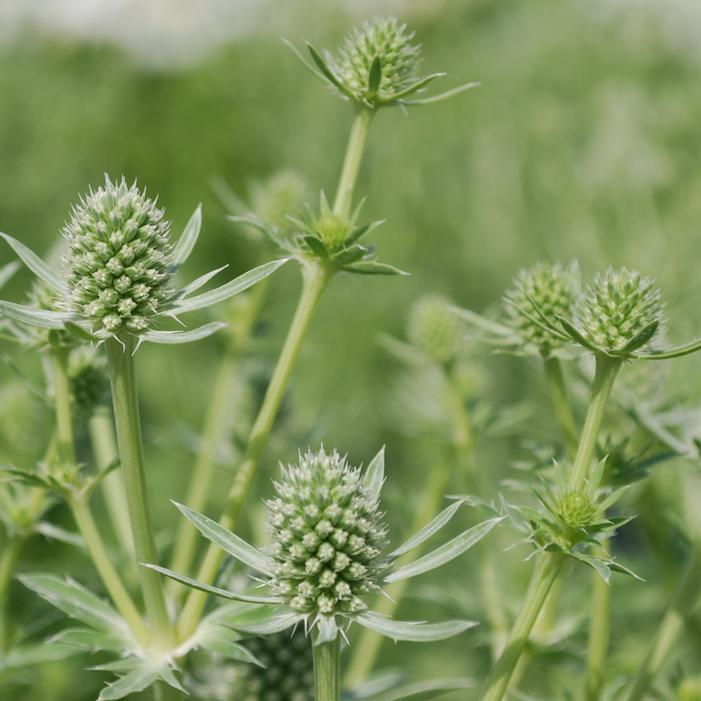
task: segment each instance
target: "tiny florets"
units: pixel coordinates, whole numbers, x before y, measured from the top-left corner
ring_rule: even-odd
[[[379,18],[364,22],[360,28],[355,28],[346,39],[335,60],[336,69],[343,85],[359,100],[365,102],[373,102],[376,98],[389,101],[396,94],[407,88],[415,82],[420,61],[420,47],[412,43],[414,36],[413,32],[409,32],[405,24],[399,23],[395,17]],[[369,83],[370,69],[376,57],[379,57],[382,73],[378,91],[373,96]]]
[[[173,249],[170,239],[170,223],[164,219],[164,211],[134,185],[128,186],[123,178],[117,185],[106,178],[104,185],[89,193],[73,210],[71,219],[62,229],[69,251],[64,258],[69,295],[68,306],[91,325],[93,332],[114,335],[124,330],[137,334],[148,329],[173,292],[169,285],[171,274],[169,264]]]
[[[386,533],[377,501],[369,495],[363,484],[360,470],[347,464],[346,459],[334,451],[327,454],[323,448],[315,453],[309,452],[300,456],[299,464],[283,468],[282,479],[274,485],[278,496],[267,503],[273,545],[271,551],[276,564],[271,585],[289,606],[304,614],[329,616],[362,612],[367,608],[362,597],[378,588],[382,571],[380,554],[386,543]]]
[[[566,268],[561,264],[539,263],[534,268],[521,270],[515,280],[512,289],[505,294],[505,306],[512,325],[522,337],[524,345],[534,347],[546,358],[563,343],[558,336],[547,329],[548,322],[559,328],[558,317],[570,318],[576,293],[575,276],[572,269]]]
[[[660,293],[652,279],[643,277],[637,272],[623,268],[618,270],[610,269],[603,275],[598,275],[581,302],[579,312],[579,320],[583,334],[592,345],[604,352],[614,352],[623,350],[651,325],[662,321],[662,306]]]
[[[251,664],[245,666],[237,676],[234,685],[235,692],[226,698],[236,698],[242,701],[314,701],[314,691],[313,666],[311,644],[302,628],[298,628],[291,636],[289,632],[247,640],[243,644],[264,667]]]
[[[444,363],[451,361],[458,353],[463,335],[461,323],[457,316],[451,309],[451,302],[442,295],[425,295],[415,303],[411,310],[408,322],[407,335],[410,341],[434,361]]]
[[[572,490],[566,492],[561,496],[556,505],[557,512],[562,522],[567,528],[576,529],[584,528],[592,523],[598,512],[596,503],[590,494],[583,490]]]
[[[342,247],[348,235],[349,229],[348,224],[346,220],[330,212],[322,215],[316,222],[316,233],[330,251],[336,251]]]

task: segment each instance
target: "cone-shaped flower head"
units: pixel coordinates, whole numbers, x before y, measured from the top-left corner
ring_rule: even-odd
[[[547,324],[559,328],[558,317],[570,318],[576,292],[576,276],[574,270],[559,263],[540,263],[532,268],[521,270],[515,280],[512,289],[505,294],[505,305],[511,324],[521,336],[524,345],[535,349],[545,357],[549,356],[563,344],[560,335],[548,330]]]
[[[420,298],[412,307],[408,322],[407,334],[410,341],[419,348],[430,358],[439,363],[445,363],[454,359],[459,350],[463,334],[461,322],[451,308],[451,301],[441,295],[431,294]]]
[[[251,664],[243,667],[234,684],[234,693],[227,697],[240,699],[240,701],[314,701],[313,661],[310,641],[305,634],[302,627],[298,627],[292,635],[288,632],[248,640],[244,644],[249,651],[264,667]]]
[[[394,17],[378,18],[364,22],[361,27],[353,29],[346,39],[335,61],[336,71],[344,86],[361,102],[372,103],[378,98],[382,100],[391,100],[394,95],[403,91],[415,83],[420,60],[420,47],[412,43],[415,35]],[[379,86],[371,86],[371,68],[377,58],[382,71]]]
[[[367,491],[359,469],[351,466],[335,451],[327,454],[323,448],[316,453],[308,452],[300,457],[299,464],[284,467],[281,480],[274,484],[278,497],[267,503],[270,514],[269,522],[273,541],[272,553],[275,563],[272,587],[288,605],[300,613],[327,616],[364,611],[366,606],[361,597],[378,588],[382,580],[383,565],[379,556],[386,543],[386,535],[377,499]]]
[[[598,275],[581,302],[579,312],[580,332],[593,347],[606,353],[616,353],[632,347],[636,348],[652,339],[662,320],[662,306],[660,293],[652,279],[643,277],[637,272],[623,268],[618,270],[610,269],[603,275]]]
[[[173,249],[170,239],[170,223],[164,219],[164,211],[134,185],[128,186],[125,180],[113,184],[106,176],[105,184],[83,198],[73,210],[71,219],[62,229],[70,252],[64,257],[70,309],[91,325],[93,331],[114,334],[125,328],[132,333],[144,332],[174,293],[169,286],[170,275],[169,264]]]
[[[597,505],[591,494],[585,490],[567,490],[561,495],[556,504],[557,513],[560,518],[562,523],[568,528],[576,530],[590,525],[598,513]]]

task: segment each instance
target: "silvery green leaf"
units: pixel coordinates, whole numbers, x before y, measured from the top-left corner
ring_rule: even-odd
[[[127,697],[131,695],[145,690],[160,679],[160,674],[158,670],[151,667],[139,667],[121,677],[116,681],[108,684],[101,692],[97,701],[113,701]]]
[[[222,628],[219,636],[208,637],[200,642],[200,647],[224,657],[228,659],[264,667],[265,665],[259,660],[244,646],[231,640],[232,635],[230,629]]]
[[[394,275],[409,276],[409,273],[391,265],[375,261],[360,261],[350,265],[342,266],[341,270],[348,272],[367,275]]]
[[[171,260],[173,270],[177,270],[189,257],[198,239],[202,223],[202,206],[199,204],[187,224],[184,230],[174,248]]]
[[[282,38],[283,43],[289,48],[305,67],[312,74],[319,79],[323,81],[325,80],[324,76],[317,71],[306,59],[298,49],[290,41],[285,38]]]
[[[403,98],[415,93],[425,87],[435,79],[444,77],[448,74],[444,72],[438,72],[424,77],[400,91],[393,93],[389,101],[392,102],[401,100]]]
[[[230,298],[239,293],[249,288],[270,275],[291,259],[289,258],[282,258],[261,265],[214,289],[191,298],[182,299],[176,302],[174,308],[168,311],[176,314],[193,311],[207,307]]]
[[[78,534],[67,530],[46,521],[42,521],[37,524],[35,528],[36,532],[51,540],[55,540],[83,549],[86,547],[82,537]]]
[[[379,55],[375,55],[369,70],[368,77],[368,95],[371,99],[375,97],[379,88],[382,77],[382,69],[381,60]]]
[[[353,616],[353,620],[368,629],[378,633],[395,641],[428,642],[449,638],[477,625],[477,622],[464,620],[455,620],[432,624],[421,622],[398,621],[386,618],[368,610],[367,612]]]
[[[311,235],[303,235],[303,240],[313,254],[322,259],[327,259],[329,255],[328,251],[322,240],[319,237]]]
[[[127,631],[126,624],[113,608],[103,600],[71,579],[63,579],[49,573],[19,574],[19,580],[27,587],[69,616],[100,630],[118,634]]]
[[[5,233],[0,232],[0,236],[6,240],[18,256],[33,273],[57,292],[61,294],[66,294],[66,285],[34,252],[21,242]]]
[[[140,335],[140,338],[146,341],[159,344],[181,344],[200,340],[210,336],[227,326],[221,322],[211,322],[197,328],[183,331],[166,331],[150,330]]]
[[[689,343],[663,350],[657,350],[641,353],[631,353],[630,357],[640,359],[653,360],[670,359],[694,353],[701,349],[701,339],[695,339]]]
[[[177,502],[172,502],[181,512],[208,540],[217,545],[230,555],[259,572],[272,576],[275,564],[272,558],[239,537],[213,520]]]
[[[56,641],[43,642],[19,646],[11,648],[7,653],[0,656],[0,672],[4,669],[19,669],[36,666],[45,663],[64,659],[80,652],[76,647]]]
[[[659,326],[659,321],[657,320],[651,323],[625,345],[621,352],[624,353],[630,352],[638,349],[646,344],[655,334]]]
[[[442,511],[423,528],[399,547],[390,553],[389,557],[395,559],[417,547],[445,526],[453,517],[460,508],[465,502],[465,500],[458,500]]]
[[[70,628],[62,630],[51,639],[50,644],[64,644],[79,649],[92,652],[105,651],[122,652],[129,644],[124,635],[117,635],[108,631],[102,630],[96,630],[92,628]]]
[[[190,294],[203,286],[219,273],[226,269],[229,265],[227,264],[202,275],[178,291],[178,296],[181,298],[186,297]]]
[[[604,513],[620,499],[629,489],[630,485],[624,485],[613,492],[607,497],[598,504],[598,507],[601,513]]]
[[[316,621],[317,635],[314,640],[314,646],[334,641],[338,635],[339,628],[334,617],[319,615]]]
[[[609,585],[610,579],[611,571],[607,563],[597,558],[578,551],[568,550],[567,554],[594,569],[601,578]]]
[[[236,630],[256,635],[270,635],[284,631],[297,624],[303,620],[304,616],[288,609],[283,611],[271,608],[269,611],[267,620],[264,619],[257,623],[238,625],[235,626]]]
[[[73,315],[69,313],[35,309],[31,307],[2,300],[0,303],[0,316],[5,316],[19,322],[43,328],[49,329],[62,330],[65,322],[73,320]]]
[[[254,603],[269,604],[276,604],[281,602],[280,597],[264,596],[258,596],[239,594],[217,587],[205,584],[193,579],[175,572],[167,568],[156,565],[145,563],[139,563],[143,566],[187,586],[213,595],[232,600]]]
[[[568,320],[560,317],[558,320],[569,338],[584,347],[592,351],[597,352],[598,349],[590,343],[576,327]]]
[[[629,568],[620,564],[617,560],[611,559],[606,561],[607,566],[613,571],[630,576],[639,581],[644,582],[645,580]]]
[[[381,490],[384,483],[384,454],[385,448],[383,446],[370,463],[363,478],[363,484],[369,495],[374,500],[379,499]]]
[[[474,688],[475,684],[474,680],[467,678],[454,678],[452,679],[441,679],[411,683],[378,696],[373,697],[373,701],[400,701],[404,699],[410,699],[413,701],[426,701],[437,698],[447,693],[461,689],[467,689]]]
[[[315,48],[308,42],[306,42],[307,48],[313,60],[325,78],[330,82],[343,94],[352,99],[353,99],[353,96],[340,81],[335,74],[330,68],[327,63]]]
[[[426,98],[407,100],[399,100],[400,104],[407,106],[416,106],[435,103],[445,100],[466,91],[480,86],[482,84],[478,82],[470,82],[436,95]]]
[[[506,517],[499,517],[487,520],[469,529],[447,543],[428,554],[405,566],[389,574],[385,579],[387,583],[415,576],[431,570],[443,565],[460,555],[478,542],[485,536],[499,523]]]
[[[378,220],[356,228],[352,230],[345,242],[344,246],[350,246],[354,244],[362,238],[370,233],[375,229],[385,223],[385,220]]]
[[[0,268],[0,288],[2,288],[15,273],[19,269],[19,264],[16,262],[12,262],[5,265]]]

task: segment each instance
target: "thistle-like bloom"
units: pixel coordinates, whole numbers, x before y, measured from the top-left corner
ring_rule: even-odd
[[[580,304],[579,315],[579,329],[587,342],[593,347],[609,355],[636,349],[652,340],[657,331],[662,320],[662,310],[661,295],[653,280],[642,276],[637,272],[623,268],[618,270],[610,269],[603,275],[597,275],[594,282],[588,289]]]
[[[335,55],[327,51],[321,53],[307,42],[307,47],[315,65],[310,64],[292,47],[296,54],[312,73],[332,86],[344,97],[373,110],[382,107],[398,104],[407,106],[424,104],[438,101],[477,86],[477,83],[469,83],[435,96],[422,99],[407,99],[420,91],[436,78],[443,77],[443,72],[420,77],[419,70],[421,56],[420,46],[414,43],[414,33],[394,17],[382,18],[378,17],[351,31]]]
[[[264,576],[268,595],[245,595],[206,585],[155,565],[148,566],[180,582],[226,598],[270,605],[268,619],[261,624],[239,627],[239,630],[260,634],[276,633],[302,622],[307,630],[316,629],[318,642],[333,640],[346,623],[354,622],[395,640],[429,641],[452,636],[475,624],[468,621],[450,621],[438,624],[392,621],[368,610],[368,595],[378,591],[384,584],[421,574],[452,560],[484,537],[502,518],[492,518],[475,526],[428,554],[403,567],[396,568],[397,559],[424,542],[450,521],[465,500],[456,501],[404,544],[388,554],[384,553],[386,538],[379,499],[384,477],[384,456],[382,450],[373,460],[364,474],[335,452],[321,451],[301,455],[297,464],[283,468],[281,480],[274,485],[278,496],[268,503],[268,526],[274,540],[269,550],[259,550],[208,518],[181,505],[177,505],[183,514],[209,539],[235,558]]]
[[[5,234],[0,234],[42,283],[42,297],[34,307],[0,301],[0,314],[21,323],[42,328],[70,332],[76,339],[101,341],[111,337],[137,336],[138,342],[181,343],[200,339],[218,330],[223,324],[211,323],[189,331],[164,331],[157,328],[165,318],[205,308],[235,295],[271,274],[289,259],[283,259],[264,264],[223,285],[204,293],[192,295],[224,268],[207,273],[181,289],[175,287],[174,275],[190,255],[198,238],[202,221],[200,207],[195,211],[176,244],[170,241],[170,225],[164,218],[164,211],[134,185],[128,186],[124,179],[115,184],[106,176],[104,185],[89,193],[73,210],[72,216],[62,232],[69,249],[64,258],[63,275],[57,274],[21,242]]]
[[[412,307],[408,322],[407,335],[410,341],[432,360],[441,364],[451,362],[458,353],[464,335],[463,326],[457,316],[453,311],[450,300],[440,295],[430,294],[419,299]]]
[[[571,316],[576,293],[576,269],[572,266],[566,267],[559,263],[539,263],[532,268],[520,270],[514,282],[513,288],[506,293],[504,300],[510,326],[514,328],[519,336],[524,347],[534,349],[544,357],[548,357],[558,348],[564,344],[561,335],[550,330],[547,324],[559,326],[559,318],[567,318]]]

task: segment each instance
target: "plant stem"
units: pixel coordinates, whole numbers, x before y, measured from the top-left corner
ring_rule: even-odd
[[[315,689],[315,701],[339,701],[341,689],[340,674],[340,639],[338,635],[333,641],[319,644],[315,642],[313,649],[314,683]]]
[[[51,348],[49,358],[52,374],[51,378],[53,386],[56,426],[56,453],[59,459],[65,462],[74,463],[76,460],[72,419],[70,386],[68,376],[68,364],[69,352],[66,348],[56,345]]]
[[[127,496],[135,553],[138,563],[157,563],[157,554],[154,539],[145,473],[140,419],[133,360],[134,340],[130,334],[123,339],[123,344],[114,337],[105,342],[110,372],[115,422],[121,465]],[[174,635],[166,608],[161,579],[157,572],[140,566],[139,573],[149,624],[159,643],[169,647],[174,643]]]
[[[9,534],[0,557],[0,654],[9,647],[10,639],[10,625],[7,614],[7,608],[9,585],[15,571],[16,564],[20,554],[26,538],[19,534]]]
[[[247,344],[260,311],[266,286],[264,281],[256,286],[249,294],[246,308],[237,337],[230,341],[219,365],[205,419],[203,430],[203,438],[188,489],[185,504],[195,511],[203,512],[212,485],[218,450],[225,437],[228,425],[227,419],[230,403],[231,387],[235,377],[241,351]],[[170,569],[183,573],[189,572],[196,553],[199,531],[186,519],[180,519],[173,549]],[[172,579],[169,584],[174,586],[173,591],[182,591]]]
[[[637,673],[628,695],[625,701],[642,701],[653,680],[662,668],[670,653],[676,644],[687,619],[693,610],[701,593],[701,542],[696,541],[686,563],[685,569],[671,603],[661,622],[647,655]]]
[[[577,450],[578,438],[576,426],[568,398],[565,382],[560,361],[557,357],[544,358],[544,369],[552,404],[564,438],[568,454],[573,458]]]
[[[101,482],[101,492],[106,505],[113,531],[122,552],[134,559],[134,549],[129,518],[128,505],[124,482],[118,470],[112,470]],[[105,469],[117,459],[118,455],[111,414],[106,407],[99,407],[89,420],[89,432],[91,445],[97,469],[101,470]]]
[[[345,219],[350,215],[354,190],[363,156],[368,133],[374,112],[367,108],[361,107],[356,114],[352,127],[343,165],[333,206],[333,213]]]
[[[353,655],[345,677],[345,682],[349,688],[353,688],[365,680],[373,669],[384,638],[378,634],[363,628],[353,646]],[[412,534],[420,529],[436,514],[442,498],[449,472],[445,465],[430,474],[422,491],[424,495],[411,530]],[[399,605],[409,581],[406,579],[395,582],[384,588],[385,596],[379,597],[377,604],[372,610],[379,614],[391,618]],[[399,560],[398,566],[408,565],[420,556],[423,548],[419,547]]]
[[[69,504],[74,518],[93,562],[115,606],[129,626],[138,642],[145,645],[149,639],[149,633],[142,620],[140,614],[127,591],[107,552],[88,505],[81,499],[70,499]]]
[[[622,360],[598,354],[596,360],[596,370],[592,390],[592,394],[574,462],[570,483],[571,489],[580,489],[586,482],[594,455],[596,444],[606,405]]]
[[[561,555],[554,553],[547,553],[540,558],[530,584],[523,607],[511,630],[507,644],[488,678],[481,697],[481,701],[501,701],[506,693],[512,675],[527,643],[534,625],[546,600],[552,586],[559,574],[565,559]]]
[[[587,666],[585,696],[586,701],[599,701],[604,687],[606,663],[609,643],[609,624],[611,588],[597,573],[593,572],[592,597],[587,660]],[[608,541],[602,543],[602,547],[608,554],[609,546]]]
[[[236,474],[234,482],[227,496],[227,504],[219,523],[227,528],[234,528],[256,472],[260,456],[268,438],[301,348],[302,342],[315,311],[320,297],[329,279],[328,269],[316,264],[310,264],[303,269],[304,275],[303,287],[296,311],[266,393],[251,431],[242,463]],[[207,593],[193,589],[189,594],[177,628],[182,639],[189,637],[195,630],[207,599]],[[211,583],[216,575],[225,552],[211,544],[197,574],[198,582]]]

